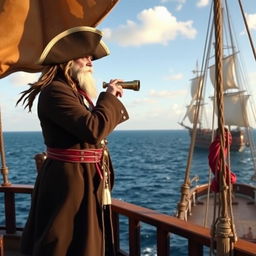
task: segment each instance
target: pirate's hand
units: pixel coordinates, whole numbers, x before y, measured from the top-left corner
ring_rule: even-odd
[[[111,79],[108,85],[106,92],[108,92],[117,97],[122,97],[123,95],[123,89],[121,85],[118,85],[119,82],[123,82],[123,80],[119,79]]]

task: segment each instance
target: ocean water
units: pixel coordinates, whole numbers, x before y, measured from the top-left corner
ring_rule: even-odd
[[[190,140],[187,131],[183,130],[167,130],[163,131],[114,131],[108,138],[111,156],[115,170],[115,185],[113,191],[113,197],[122,200],[158,211],[165,214],[174,215],[176,211],[177,204],[180,198],[180,188],[183,183],[187,162],[189,144]],[[33,184],[36,177],[35,163],[33,158],[35,154],[45,151],[45,148],[42,136],[40,132],[5,132],[4,136],[6,160],[9,171],[9,179],[11,183]],[[253,167],[250,162],[251,156],[247,148],[243,153],[233,152],[231,155],[231,170],[236,173],[239,182],[248,182],[253,173]],[[191,177],[199,176],[199,184],[207,182],[208,168],[208,152],[204,151],[195,151],[193,158],[191,170]],[[154,228],[146,224],[142,224],[142,228],[141,255],[148,256],[156,255],[156,238]],[[16,197],[17,226],[24,226],[30,205],[30,196],[25,195]],[[171,254],[175,256],[183,256],[187,255],[184,246],[186,246],[186,240],[172,234],[171,239]],[[121,245],[124,250],[128,250],[127,240],[128,236],[127,220],[121,217]],[[3,225],[3,198],[0,198],[0,225]]]

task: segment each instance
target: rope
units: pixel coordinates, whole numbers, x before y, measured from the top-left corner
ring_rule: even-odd
[[[254,45],[250,32],[249,28],[244,12],[243,7],[241,1],[242,0],[238,0],[242,15],[246,29],[248,36],[251,47],[255,60],[256,60],[256,53]]]
[[[204,227],[208,226],[207,225],[208,215],[209,211],[210,193],[210,181],[212,176],[211,174],[211,170],[212,169],[208,168],[208,184],[207,193],[206,204],[204,220]],[[215,108],[216,104],[213,104],[212,120],[212,124],[211,129],[212,130],[211,141],[212,142],[214,138],[214,134],[215,118]],[[212,42],[212,40],[214,24],[212,23],[210,35],[210,42]],[[211,8],[211,12],[212,14],[213,7],[213,3],[212,1]],[[209,49],[210,51],[210,46]]]
[[[204,83],[205,83],[208,66],[210,52],[210,48],[209,46],[211,42],[212,32],[212,27],[210,32],[210,23],[211,17],[210,15],[208,22],[207,34],[206,38],[208,39],[208,43],[206,39],[204,49],[203,60],[200,71],[201,69],[200,76],[201,74],[203,78],[202,82],[200,79],[200,88],[199,88],[196,96],[196,100],[197,104],[195,110],[191,139],[187,161],[184,182],[181,187],[181,196],[180,201],[177,205],[177,217],[181,219],[186,219],[186,213],[188,205],[189,197],[189,191],[191,182],[190,179],[190,173],[195,145],[196,136],[197,132],[197,126],[199,118],[199,114],[201,106],[201,102],[203,98],[204,88],[205,88]]]

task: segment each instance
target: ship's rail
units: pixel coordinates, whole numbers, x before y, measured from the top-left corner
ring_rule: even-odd
[[[170,239],[171,234],[175,234],[188,240],[187,255],[192,256],[192,255],[203,256],[203,247],[205,246],[209,247],[211,242],[210,234],[208,229],[195,225],[168,215],[162,214],[156,211],[146,208],[118,200],[113,199],[113,219],[116,248],[119,256],[129,256],[127,255],[137,256],[141,255],[141,226],[143,222],[156,228],[156,241],[157,255],[162,256],[170,255],[171,244]],[[33,186],[29,185],[16,185],[14,184],[10,186],[0,186],[0,193],[3,193],[5,210],[5,226],[0,228],[5,234],[10,235],[15,234],[18,230],[22,230],[22,227],[16,227],[15,200],[15,194],[32,194]],[[234,256],[256,256],[256,244],[251,243],[241,239],[235,244],[234,252]],[[129,252],[124,252],[120,246],[119,234],[120,235],[119,223],[120,215],[128,219],[129,241]]]

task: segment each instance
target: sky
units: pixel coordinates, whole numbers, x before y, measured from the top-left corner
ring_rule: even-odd
[[[196,64],[202,62],[203,52],[211,0],[121,0],[98,26],[103,33],[103,40],[109,47],[111,54],[107,57],[94,62],[94,73],[99,92],[103,90],[102,85],[103,81],[107,82],[111,79],[118,78],[127,81],[140,80],[140,91],[125,90],[121,100],[126,107],[130,116],[129,120],[119,125],[115,130],[128,130],[183,129],[179,124],[185,112],[186,106],[189,102],[190,83]],[[16,102],[20,95],[20,92],[28,88],[28,83],[34,82],[39,78],[39,73],[33,74],[18,72],[0,80],[0,102],[3,131],[41,131],[40,125],[37,114],[35,101],[31,114],[20,105],[16,107]],[[246,67],[250,89],[251,96],[256,97],[256,65],[242,19],[237,0],[229,0],[232,19],[237,35],[236,35]],[[254,43],[256,47],[256,5],[255,0],[242,0],[242,1]]]

